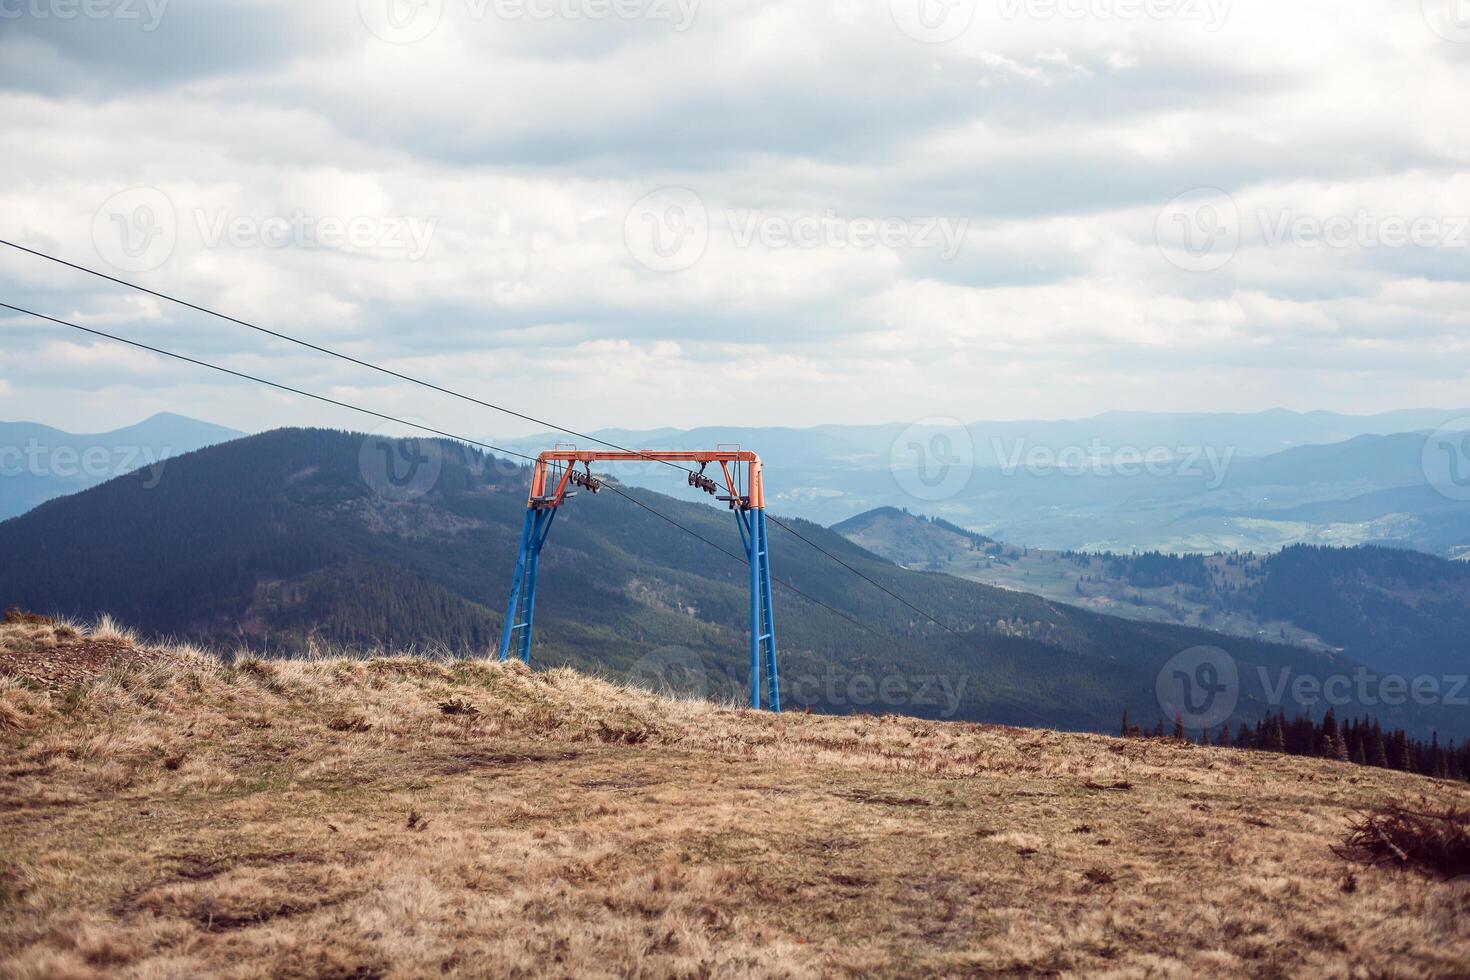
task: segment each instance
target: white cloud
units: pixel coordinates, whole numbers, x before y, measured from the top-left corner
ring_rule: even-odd
[[[1219,18],[1120,18],[1104,0],[1060,5],[1088,16],[1047,15],[1047,4],[982,4],[971,28],[947,44],[920,44],[897,29],[887,1],[700,3],[686,31],[654,20],[609,23],[472,16],[486,5],[446,0],[444,20],[418,44],[385,44],[366,30],[354,3],[237,2],[172,6],[145,37],[125,24],[10,23],[0,54],[0,235],[278,329],[291,330],[577,426],[875,421],[947,414],[973,418],[1087,413],[1116,408],[1251,410],[1275,405],[1364,411],[1442,401],[1466,376],[1470,314],[1470,244],[1324,247],[1270,240],[1283,221],[1357,214],[1453,222],[1470,211],[1465,54],[1427,28],[1415,5],[1376,0],[1348,18],[1337,4],[1257,0],[1181,5]],[[136,356],[55,340],[55,329],[6,318],[7,365],[39,364],[38,374],[6,368],[0,413],[50,420],[89,406],[109,420],[166,408],[249,428],[341,414]],[[15,302],[321,390],[351,390],[401,411],[436,412],[432,399],[208,318],[0,249],[0,285]],[[1183,190],[1223,188],[1240,211],[1239,246],[1219,268],[1193,273],[1173,266],[1153,241],[1160,209]],[[697,262],[672,272],[647,269],[623,241],[629,207],[661,186],[695,191],[709,235]],[[97,213],[130,186],[164,193],[177,237],[155,264],[114,270],[96,236],[131,230],[135,251],[163,216]],[[960,252],[852,244],[852,221],[962,224]],[[844,229],[807,245],[741,238],[752,214],[790,231],[832,218]],[[321,233],[334,222],[363,233],[340,243]]]

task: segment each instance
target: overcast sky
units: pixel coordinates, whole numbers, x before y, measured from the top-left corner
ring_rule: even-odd
[[[578,428],[1083,416],[1112,409],[1250,411],[1276,406],[1357,412],[1470,402],[1470,1],[1402,0],[704,0],[0,0],[0,236]],[[1,318],[0,416],[97,431],[169,410],[247,429],[307,422],[366,427],[348,415],[19,317]],[[530,429],[0,247],[0,299],[482,438]]]

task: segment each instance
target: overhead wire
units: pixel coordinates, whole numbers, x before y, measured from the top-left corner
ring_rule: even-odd
[[[1,308],[74,329],[88,334],[249,381],[436,435],[493,452],[526,460],[535,464],[536,457],[391,415],[176,352],[0,301]],[[748,561],[610,483],[603,485],[642,509],[658,517],[730,558],[748,566]],[[865,624],[853,619],[829,604],[806,593],[783,579],[772,576],[773,581],[800,597],[869,632],[875,632]]]
[[[162,291],[4,239],[0,239],[0,244],[48,261],[225,321],[277,339],[291,343],[400,380],[569,435],[656,462],[660,462],[689,473],[695,472],[673,461],[660,459],[639,450],[622,446],[604,439],[547,421],[499,404],[493,403],[296,336],[268,328]]]
[[[246,328],[385,375],[572,436],[693,474],[689,467],[515,410],[280,331],[274,330],[161,291],[1,238],[0,244],[39,258]],[[769,520],[867,583],[950,633],[961,635],[958,631],[808,538],[777,518],[768,514]],[[504,449],[494,451],[529,459],[526,454]],[[343,404],[324,397],[296,391],[333,404]],[[126,343],[132,343],[97,331],[90,332]],[[733,495],[738,495],[734,488],[723,487]],[[220,368],[239,377],[249,376]],[[443,434],[426,426],[415,427]],[[480,446],[485,445],[472,440],[461,440]],[[295,390],[281,385],[272,385],[290,391]],[[388,418],[369,410],[367,414]],[[248,379],[273,384],[254,377]],[[167,352],[154,350],[172,356],[180,356]],[[403,424],[402,420],[390,419]]]

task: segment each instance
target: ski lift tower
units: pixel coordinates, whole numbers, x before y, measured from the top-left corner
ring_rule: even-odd
[[[535,465],[499,650],[500,660],[506,660],[513,654],[529,664],[534,616],[539,556],[559,508],[581,488],[596,494],[603,482],[592,474],[591,463],[614,461],[650,461],[699,464],[699,471],[689,470],[688,485],[716,496],[735,514],[749,568],[750,664],[750,707],[761,709],[764,674],[765,708],[780,711],[776,640],[772,608],[772,592],[761,462],[757,453],[736,449],[719,449],[711,451],[641,451],[555,449],[540,453]],[[709,464],[719,464],[723,485],[704,474]]]

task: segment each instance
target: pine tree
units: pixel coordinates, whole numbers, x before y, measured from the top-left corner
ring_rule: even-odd
[[[1120,730],[1120,734],[1125,737],[1130,734],[1130,728],[1128,710],[1127,712],[1126,706],[1123,710]]]
[[[1381,726],[1375,721],[1373,725],[1371,740],[1371,763],[1375,766],[1385,769],[1389,768],[1389,760]]]
[[[1172,737],[1177,740],[1183,741],[1186,737],[1185,727],[1183,722],[1182,713],[1176,710],[1174,717],[1173,724]]]

